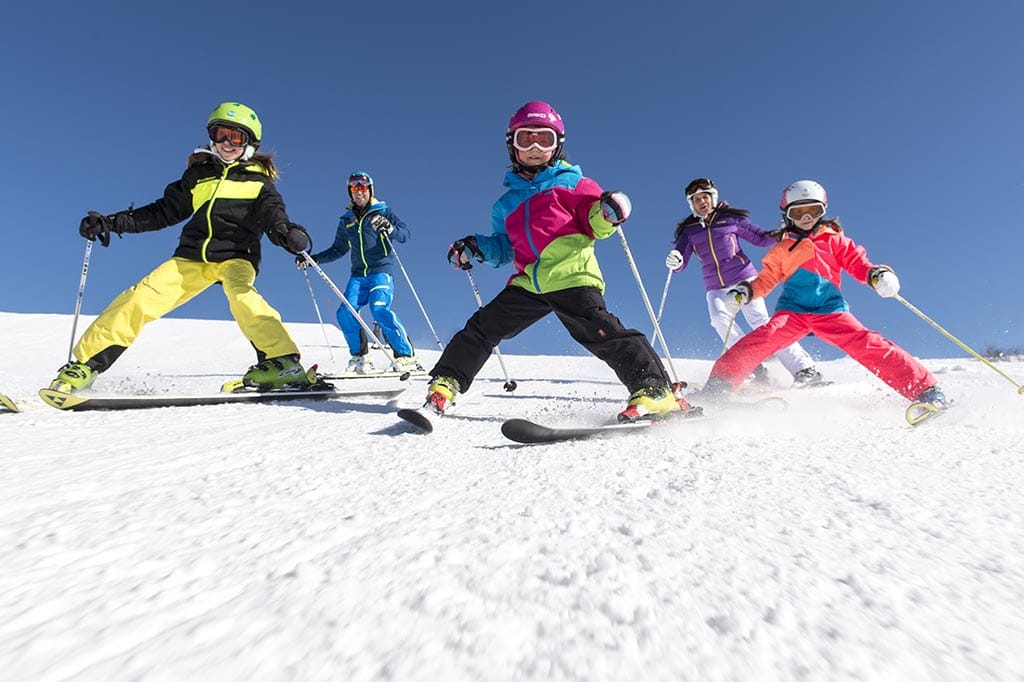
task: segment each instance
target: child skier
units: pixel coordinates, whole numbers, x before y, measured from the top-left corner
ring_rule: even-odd
[[[627,328],[606,309],[603,293],[605,284],[594,253],[594,240],[610,237],[632,210],[627,196],[622,192],[606,191],[563,158],[565,127],[559,114],[546,102],[528,101],[512,115],[506,130],[506,145],[512,165],[503,182],[508,189],[492,208],[492,235],[469,235],[451,244],[447,258],[455,268],[470,269],[474,261],[497,267],[512,262],[516,272],[493,300],[478,310],[452,339],[432,370],[425,409],[442,416],[458,393],[465,392],[499,341],[513,337],[553,311],[574,339],[607,363],[630,392],[628,405],[619,415],[620,421],[634,421],[692,408],[675,394],[660,359],[641,332]]]
[[[764,256],[762,272],[750,282],[742,281],[728,292],[727,305],[733,313],[752,300],[763,298],[780,282],[784,282],[783,291],[770,320],[741,339],[715,363],[701,395],[710,399],[722,396],[739,385],[757,364],[773,353],[810,333],[840,348],[897,392],[911,401],[930,404],[935,410],[946,409],[947,402],[933,375],[911,355],[876,332],[865,328],[851,312],[839,287],[843,269],[857,280],[869,284],[881,297],[894,297],[900,289],[899,279],[889,266],[872,264],[864,249],[845,235],[838,221],[824,219],[828,204],[826,192],[819,183],[809,180],[800,180],[788,186],[783,192],[780,205],[784,220],[785,236]]]
[[[63,366],[49,388],[69,392],[86,388],[132,344],[146,323],[164,316],[214,284],[221,284],[232,314],[243,333],[256,350],[258,363],[250,367],[242,379],[246,385],[268,389],[310,383],[299,361],[299,350],[280,320],[280,316],[253,287],[261,257],[260,238],[265,231],[272,243],[296,254],[308,248],[310,243],[306,230],[289,220],[283,200],[273,183],[278,174],[271,156],[257,153],[262,137],[262,124],[253,109],[234,101],[219,104],[207,118],[208,146],[193,150],[182,178],[166,187],[163,197],[146,206],[108,215],[90,211],[80,224],[80,235],[108,247],[111,234],[138,233],[162,229],[186,219],[175,254],[135,285],[118,295],[86,330],[72,351],[76,360]]]
[[[351,275],[344,292],[345,297],[357,311],[363,306],[369,304],[374,319],[382,331],[394,354],[393,371],[422,370],[403,326],[398,317],[391,309],[394,293],[393,261],[394,253],[391,242],[405,243],[410,232],[385,202],[375,198],[373,179],[364,171],[355,171],[348,177],[347,190],[351,203],[339,221],[334,241],[329,248],[311,256],[318,263],[333,262],[351,251]],[[361,326],[343,303],[337,310],[336,317],[346,339],[351,357],[346,371],[364,374],[373,372],[375,368],[368,354],[367,340]],[[307,266],[307,261],[300,255],[296,261],[300,269]]]
[[[766,232],[748,219],[749,212],[718,201],[718,190],[711,180],[699,177],[688,184],[684,192],[692,213],[678,224],[675,233],[675,247],[666,258],[666,266],[677,273],[683,271],[694,252],[702,267],[710,323],[728,348],[745,335],[725,305],[727,292],[741,281],[751,281],[758,272],[740,245],[741,239],[757,246],[773,246],[778,240],[775,234]],[[794,378],[794,385],[802,387],[820,385],[824,382],[811,357],[797,342],[779,350],[778,359]],[[764,300],[759,297],[743,308],[743,316],[753,329],[768,322],[769,316]],[[767,369],[760,364],[754,368],[754,380],[760,382],[767,382]]]

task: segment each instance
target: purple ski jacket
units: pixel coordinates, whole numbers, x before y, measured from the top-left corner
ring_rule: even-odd
[[[747,219],[748,211],[741,209],[732,208],[722,201],[706,219],[701,219],[691,214],[678,225],[675,234],[675,248],[683,255],[683,263],[678,272],[685,269],[691,256],[694,252],[701,264],[704,284],[707,290],[727,288],[757,275],[756,267],[741,249],[740,238],[754,245],[763,247],[776,245],[777,239]]]

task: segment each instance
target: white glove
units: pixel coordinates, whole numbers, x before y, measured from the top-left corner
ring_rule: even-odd
[[[894,272],[887,266],[882,265],[873,267],[869,273],[868,282],[880,297],[887,298],[891,298],[897,295],[900,289],[900,283],[898,278]]]
[[[665,261],[666,267],[674,271],[679,269],[683,263],[683,257],[680,251],[673,249],[668,254]]]
[[[724,302],[726,310],[732,315],[736,315],[742,306],[748,303],[752,297],[753,292],[752,287],[748,282],[744,281],[739,283],[727,292]]]

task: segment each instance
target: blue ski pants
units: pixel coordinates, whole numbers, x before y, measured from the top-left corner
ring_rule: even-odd
[[[397,316],[391,309],[394,293],[394,279],[390,273],[377,273],[364,277],[351,277],[346,286],[344,293],[346,299],[357,311],[369,304],[373,319],[377,322],[396,357],[411,356],[413,351],[405,329]],[[345,337],[351,355],[365,354],[366,350],[359,323],[351,314],[343,303],[337,310],[336,317],[339,325]]]

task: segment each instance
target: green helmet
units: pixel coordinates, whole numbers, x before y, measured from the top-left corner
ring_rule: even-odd
[[[262,125],[255,111],[243,104],[236,102],[224,102],[217,106],[209,116],[207,124],[208,129],[214,125],[224,125],[244,130],[248,135],[254,148],[259,146],[262,136]]]

